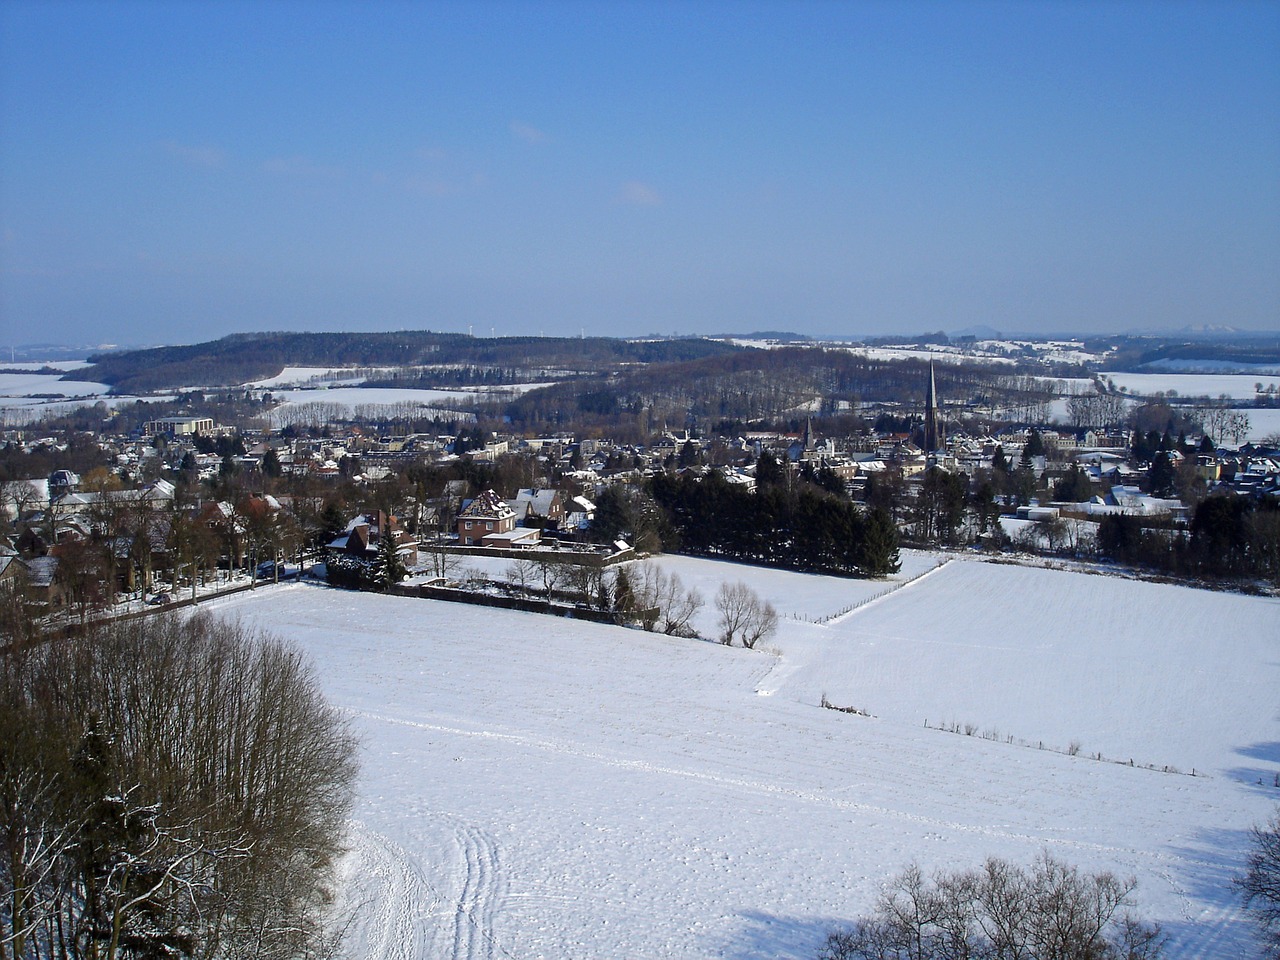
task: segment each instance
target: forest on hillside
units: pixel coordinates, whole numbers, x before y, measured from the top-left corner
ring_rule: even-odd
[[[600,337],[582,338],[518,337],[484,338],[428,331],[402,331],[385,333],[286,333],[235,334],[215,341],[90,356],[90,366],[76,370],[69,378],[110,384],[116,393],[130,393],[186,387],[235,385],[277,376],[286,366],[334,366],[430,367],[454,365],[513,368],[551,368],[571,374],[600,372],[631,364],[669,363],[745,350],[725,342],[701,339],[634,341]],[[400,380],[398,386],[429,386]]]

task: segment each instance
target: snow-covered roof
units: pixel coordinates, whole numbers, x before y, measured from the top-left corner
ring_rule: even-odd
[[[469,502],[458,515],[461,517],[474,519],[476,518],[513,519],[515,514],[511,507],[491,489],[485,491]]]
[[[33,587],[42,588],[52,585],[58,565],[58,558],[50,556],[32,558],[27,564],[29,584]]]

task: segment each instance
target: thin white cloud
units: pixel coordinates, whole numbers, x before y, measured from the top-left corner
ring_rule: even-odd
[[[514,120],[510,125],[511,132],[514,137],[526,143],[534,145],[545,143],[549,139],[546,133],[528,124]]]
[[[215,147],[205,145],[197,146],[183,144],[170,140],[162,143],[162,148],[167,155],[180,161],[190,166],[208,169],[212,169],[220,167],[225,163],[226,157],[223,151]]]
[[[635,206],[653,206],[660,205],[663,201],[659,192],[649,184],[636,180],[631,180],[623,184],[616,198],[617,202],[621,204]]]
[[[415,150],[414,154],[417,159],[430,162],[434,162],[446,159],[447,153],[443,148],[432,146],[427,146]]]

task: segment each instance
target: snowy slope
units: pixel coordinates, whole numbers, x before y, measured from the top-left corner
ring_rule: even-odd
[[[894,584],[846,581],[679,558],[661,560],[684,579],[711,598],[719,579],[745,580],[787,614],[771,654],[527,614],[289,584],[217,602],[215,608],[290,637],[315,657],[331,697],[350,712],[365,744],[349,871],[353,958],[810,958],[832,924],[867,911],[883,881],[914,860],[928,869],[973,866],[991,854],[1028,861],[1043,848],[1082,867],[1136,874],[1142,911],[1168,926],[1177,958],[1247,956],[1253,944],[1228,886],[1252,825],[1266,817],[1280,792],[1269,785],[1280,764],[1280,602],[1183,588],[955,560],[851,612],[817,623]],[[924,728],[925,716],[1000,729],[999,741]],[[1085,759],[1099,749],[1107,756],[1198,770],[1196,777]],[[1074,737],[1085,745],[1079,757],[1004,741],[1006,734],[1063,748]],[[899,582],[936,566],[937,558],[907,553]],[[866,708],[872,719],[818,708],[824,691],[832,702]]]

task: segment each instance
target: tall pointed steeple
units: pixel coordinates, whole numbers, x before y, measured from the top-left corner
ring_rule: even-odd
[[[924,426],[924,444],[926,454],[932,453],[941,447],[943,439],[940,432],[938,412],[938,403],[934,365],[931,359],[929,367],[929,378],[926,395]]]

